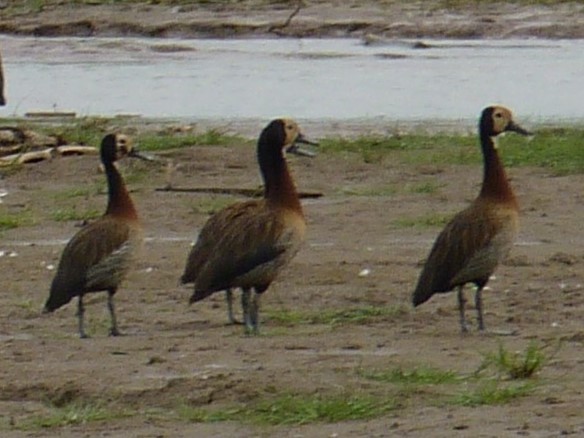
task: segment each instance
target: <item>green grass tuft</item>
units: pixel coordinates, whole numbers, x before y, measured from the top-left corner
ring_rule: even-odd
[[[432,194],[436,192],[444,185],[433,182],[425,182],[421,183],[413,184],[407,186],[407,190],[411,193],[420,194]]]
[[[236,421],[261,425],[298,425],[318,423],[333,423],[344,421],[369,419],[379,417],[396,408],[394,401],[372,396],[342,394],[338,395],[298,394],[285,394],[272,399],[266,399],[237,408],[214,411],[199,408],[181,407],[178,411],[179,417],[187,421],[198,422]]]
[[[450,401],[451,404],[463,406],[501,405],[508,403],[514,400],[531,394],[535,388],[533,384],[529,383],[523,383],[503,384],[498,381],[490,381],[472,389],[467,389],[455,396]]]
[[[501,344],[497,352],[486,355],[477,373],[479,373],[489,368],[494,367],[498,374],[513,380],[530,378],[540,371],[548,360],[542,348],[538,346],[536,342],[531,342],[524,352],[510,352]]]
[[[87,424],[91,422],[106,421],[127,417],[131,414],[123,410],[110,408],[99,402],[86,401],[84,402],[72,402],[60,407],[52,406],[50,414],[48,415],[27,418],[19,428],[26,430],[45,428],[55,428],[67,426]]]
[[[371,419],[382,415],[394,409],[396,404],[390,400],[384,400],[370,396],[348,395],[327,396],[313,395],[283,395],[274,400],[265,400],[254,406],[249,414],[253,423],[272,425],[297,425],[313,423],[334,423],[342,421]]]
[[[235,198],[228,196],[210,196],[197,199],[195,202],[191,203],[191,207],[194,212],[200,214],[211,215],[235,203]]]
[[[447,224],[453,216],[452,214],[447,214],[432,213],[417,217],[399,218],[394,220],[393,223],[396,226],[402,228],[420,228],[437,227],[441,227]]]
[[[70,144],[77,144],[95,146],[99,145],[104,135],[108,132],[111,122],[111,118],[91,117],[76,119],[74,123],[65,124],[47,129],[47,134],[54,135],[66,142]]]
[[[398,191],[397,185],[384,185],[386,186],[374,187],[344,187],[340,189],[341,194],[351,196],[390,196],[395,195]]]
[[[455,383],[459,382],[465,378],[453,371],[446,371],[430,367],[421,366],[408,370],[401,367],[381,371],[377,370],[373,371],[360,369],[357,373],[361,376],[374,381],[408,385],[435,385]]]
[[[91,220],[99,218],[103,214],[101,211],[94,209],[83,211],[79,211],[74,207],[70,207],[66,208],[61,208],[56,210],[51,213],[51,219],[58,222],[69,221],[78,221]]]
[[[405,308],[401,306],[380,306],[378,307],[370,306],[356,308],[344,309],[325,310],[320,312],[306,312],[283,310],[266,310],[266,316],[271,320],[284,325],[315,324],[337,325],[342,324],[360,324],[376,322],[389,319],[393,319],[397,316],[402,315],[406,312]]]
[[[19,217],[14,215],[7,214],[3,214],[1,215],[0,216],[0,231],[10,230],[11,229],[18,228],[21,224],[22,223]]]
[[[249,144],[249,140],[246,140],[239,136],[226,134],[216,129],[211,129],[199,134],[171,134],[161,133],[153,134],[149,133],[138,136],[136,142],[140,149],[146,151],[157,151],[181,148],[186,147],[207,145],[212,146],[222,146],[244,144]]]
[[[88,198],[99,193],[102,185],[100,182],[99,186],[93,188],[83,187],[74,187],[59,191],[54,193],[54,198],[59,201],[64,200],[79,198]]]
[[[409,133],[397,136],[359,137],[354,139],[332,138],[322,140],[320,151],[327,153],[351,152],[360,154],[366,162],[371,158],[378,160],[384,156],[391,155],[392,160],[411,165],[438,165],[442,164],[473,165],[479,166],[483,161],[477,137],[474,133],[470,135],[443,133]],[[583,127],[546,128],[536,131],[535,135],[529,138],[511,134],[498,139],[500,154],[505,165],[510,167],[517,166],[531,166],[549,169],[555,174],[584,174],[584,150],[581,139],[584,138],[584,128]]]
[[[24,210],[18,213],[0,212],[0,232],[21,227],[22,226],[30,225],[34,223],[30,210]]]
[[[548,128],[537,131],[532,139],[526,140],[521,144],[507,144],[512,142],[511,136],[507,136],[501,140],[501,154],[506,165],[511,166],[532,166],[550,169],[557,175],[584,173],[584,147],[582,141],[584,137],[584,128]]]

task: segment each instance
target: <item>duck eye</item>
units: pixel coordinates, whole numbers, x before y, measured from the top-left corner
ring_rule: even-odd
[[[495,117],[500,118],[502,117],[502,114],[500,113],[495,113]]]

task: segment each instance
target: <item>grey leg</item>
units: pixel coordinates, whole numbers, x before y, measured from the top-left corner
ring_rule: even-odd
[[[255,335],[259,334],[259,311],[260,299],[261,295],[254,291],[250,305],[250,318],[252,326],[252,333]]]
[[[476,292],[475,299],[475,304],[477,312],[478,318],[478,327],[479,331],[484,331],[483,305],[482,302],[482,291],[483,287],[478,287]]]
[[[109,289],[108,292],[108,299],[107,304],[111,319],[111,327],[109,333],[110,336],[119,336],[120,334],[119,329],[118,331],[117,321],[115,313],[115,308],[113,299],[116,289]]]
[[[242,295],[241,299],[243,312],[244,322],[246,333],[249,333],[253,328],[250,312],[251,303],[250,301],[251,297],[251,293],[250,289],[242,289]]]
[[[465,308],[466,300],[463,293],[463,285],[461,285],[458,289],[458,301],[460,321],[460,325],[462,333],[464,333],[468,332],[467,321],[466,323],[465,314]]]
[[[231,288],[227,288],[225,292],[226,292],[226,299],[228,311],[228,322],[231,326],[232,325],[240,323],[235,319],[233,312],[233,291]]]
[[[79,295],[78,300],[78,308],[77,312],[78,322],[78,329],[79,337],[82,339],[88,338],[88,336],[85,332],[84,327],[84,315],[85,311],[83,303],[83,295]]]

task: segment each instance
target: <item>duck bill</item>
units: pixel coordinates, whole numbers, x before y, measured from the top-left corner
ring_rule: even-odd
[[[144,153],[140,151],[136,148],[134,146],[128,155],[128,156],[146,161],[157,161],[157,160],[154,156]]]
[[[294,142],[291,146],[286,149],[286,152],[302,156],[315,157],[316,153],[310,150],[299,147],[299,144],[304,144],[314,146],[320,145],[316,142],[314,142],[309,140],[301,134],[299,134]]]
[[[533,135],[533,133],[526,130],[514,122],[512,120],[508,125],[506,129],[506,131],[511,131],[525,136],[529,136]]]

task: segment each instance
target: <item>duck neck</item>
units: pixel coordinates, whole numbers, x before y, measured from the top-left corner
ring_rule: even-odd
[[[514,194],[508,181],[507,176],[492,137],[481,133],[481,143],[484,162],[484,170],[482,186],[480,194],[480,198],[489,198],[499,201],[510,202],[516,205],[516,200]]]
[[[269,204],[302,212],[300,201],[297,193],[296,188],[289,171],[285,158],[283,157],[281,149],[270,147],[266,144],[264,148],[260,143],[258,150],[258,159],[261,173],[265,184],[264,197]]]
[[[128,192],[121,175],[115,165],[111,162],[104,163],[108,186],[108,204],[106,212],[106,215],[121,217],[136,220],[138,219],[137,213],[132,200]]]

